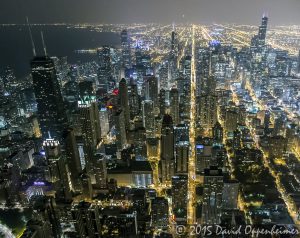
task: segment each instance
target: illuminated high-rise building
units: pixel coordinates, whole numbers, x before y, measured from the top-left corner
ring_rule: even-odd
[[[128,69],[131,68],[131,54],[130,37],[128,32],[125,28],[121,33],[121,38],[122,56],[122,66]]]
[[[219,122],[217,121],[212,130],[212,132],[213,138],[215,143],[221,143],[219,144],[223,143],[223,128]]]
[[[100,119],[101,136],[101,137],[105,137],[108,133],[110,128],[109,125],[109,121],[108,112],[107,108],[103,107],[104,108],[101,108],[99,113]]]
[[[141,47],[138,43],[138,41],[135,48],[135,52],[136,66],[138,67],[142,67],[143,65],[142,59],[143,57],[143,52]]]
[[[170,91],[170,114],[172,117],[174,124],[175,125],[179,124],[180,120],[179,119],[179,94],[177,88],[172,88]]]
[[[183,69],[183,73],[184,77],[190,79],[191,75],[191,56],[185,56],[184,61]]]
[[[199,137],[196,141],[196,149],[195,147],[196,153],[196,170],[197,174],[202,174],[206,168],[209,168],[211,164],[212,160],[212,155],[213,141],[211,138],[207,137],[201,138],[203,137]]]
[[[86,173],[84,173],[80,175],[81,184],[82,190],[82,194],[83,198],[84,198],[88,200],[92,198],[93,196],[93,191],[92,184],[90,176]]]
[[[158,107],[158,99],[159,101],[158,92],[158,79],[155,77],[151,76],[149,77],[145,77],[145,96],[146,100],[152,100],[154,103],[155,108],[157,105]]]
[[[177,48],[178,46],[178,36],[174,29],[173,30],[171,34],[171,50],[172,54],[176,54],[178,50]]]
[[[218,167],[211,167],[209,168],[204,170],[204,184],[202,212],[202,224],[212,225],[216,225],[220,224],[221,220],[222,210],[222,201],[223,181],[223,177],[222,170],[217,168]]]
[[[159,163],[159,176],[162,182],[170,181],[174,173],[175,160],[174,155],[174,131],[172,118],[169,114],[165,114],[163,118],[161,132],[161,159]]]
[[[101,229],[101,225],[99,213],[99,209],[97,205],[88,203],[88,202],[83,201],[81,202],[73,205],[71,209],[71,213],[73,220],[75,224],[76,232],[77,232],[79,237],[91,237],[95,238],[100,236]]]
[[[95,185],[93,185],[97,188],[101,188],[102,189],[107,187],[107,172],[106,163],[106,159],[105,155],[100,153],[96,153],[95,156],[94,168],[93,169],[95,176]]]
[[[166,113],[166,92],[163,88],[160,90],[159,97],[159,102],[160,114],[163,115]]]
[[[48,176],[47,180],[53,183],[55,188],[56,194],[57,197],[66,200],[70,200],[71,198],[71,186],[70,175],[68,165],[66,160],[62,153],[61,148],[60,142],[57,140],[51,138],[47,138],[49,139],[44,140],[43,145],[45,152],[48,170]]]
[[[224,181],[222,197],[222,208],[225,209],[237,209],[238,207],[238,202],[239,186],[239,182],[236,180],[226,180],[228,181]]]
[[[81,133],[83,138],[85,159],[87,171],[88,173],[92,173],[93,162],[94,154],[96,147],[101,137],[101,133],[99,115],[99,111],[97,107],[97,103],[95,97],[87,97],[78,102],[79,120],[81,127]]]
[[[160,228],[167,228],[167,227],[169,223],[169,210],[168,201],[166,198],[162,197],[157,197],[151,201],[151,220],[152,226],[154,226]]]
[[[173,25],[173,30],[171,34],[171,48],[168,65],[169,67],[170,83],[173,84],[175,79],[178,75],[177,74],[177,64],[179,49],[178,39],[178,35],[175,31],[174,27]]]
[[[177,176],[172,176],[172,190],[171,188],[172,194],[172,208],[176,223],[179,224],[185,224],[187,221],[187,213],[188,193],[188,176],[186,175],[175,175]]]
[[[138,93],[138,89],[137,84],[133,81],[135,80],[130,80],[130,83],[128,87],[128,95],[129,107],[130,119],[133,120],[138,114],[139,116],[140,110],[140,99]]]
[[[206,90],[201,93],[200,98],[200,102],[198,112],[199,110],[199,117],[200,123],[203,128],[210,129],[216,124],[217,120],[217,96],[215,93],[215,81],[213,77],[209,77]]]
[[[108,46],[103,46],[103,47],[98,49],[97,51],[99,68],[98,69],[98,81],[99,89],[104,90],[102,91],[107,92],[109,88],[109,82],[111,81],[112,77],[112,65],[111,60],[110,47]]]
[[[262,18],[261,25],[260,24],[258,34],[253,37],[251,41],[251,47],[254,49],[260,49],[265,46],[266,42],[266,37],[268,21],[268,17],[267,16],[263,16]]]
[[[227,132],[227,133],[231,133],[231,134],[237,129],[238,121],[238,115],[237,111],[233,109],[230,109],[226,111],[225,118],[225,128]]]
[[[207,81],[208,79],[210,67],[210,55],[211,55],[210,51],[206,48],[200,48],[198,53],[197,56],[197,60],[196,65],[197,69],[196,74],[197,74],[196,81],[197,79],[196,86],[196,95],[200,97],[201,93],[205,93]]]
[[[37,103],[38,115],[42,136],[44,139],[48,138],[49,131],[52,137],[61,140],[63,130],[67,127],[67,120],[66,113],[62,96],[60,90],[59,84],[53,60],[47,56],[43,56],[41,57],[35,57],[31,62],[31,71],[35,95]]]
[[[117,147],[120,150],[126,145],[127,141],[126,136],[125,121],[124,112],[121,110],[114,112],[113,119],[113,120],[115,124],[116,139]]]
[[[186,140],[183,140],[183,139],[177,143],[176,142],[175,149],[175,159],[176,163],[175,168],[175,174],[179,175],[180,174],[186,174],[188,173],[189,147],[189,142],[187,137]]]
[[[142,102],[142,116],[143,126],[146,130],[146,134],[149,136],[154,136],[154,125],[155,121],[154,114],[154,104],[152,100],[145,100],[143,101]]]
[[[160,91],[161,89],[168,90],[169,90],[169,66],[167,62],[163,62],[161,66],[160,65],[159,73]]]
[[[123,111],[124,114],[125,124],[126,129],[130,128],[129,127],[130,115],[128,99],[128,90],[127,83],[124,77],[119,83],[119,96],[120,106]]]
[[[179,85],[178,87],[180,98],[180,111],[179,109],[180,115],[180,121],[188,122],[188,121],[190,117],[190,108],[191,96],[190,98],[191,92],[191,87],[189,82],[190,78],[189,80],[179,80],[178,83],[180,82],[180,86],[181,84],[183,88],[181,90]]]
[[[265,45],[266,35],[267,32],[268,18],[267,16],[263,16],[262,19],[261,26],[260,24],[258,35],[259,42],[261,45]]]
[[[242,134],[240,130],[236,129],[237,130],[233,131],[233,139],[232,141],[234,150],[235,149],[240,149],[242,144]]]
[[[174,127],[174,132],[175,140],[174,138],[175,144],[179,142],[180,141],[182,141],[186,139],[184,138],[189,138],[189,128],[187,124],[179,124]]]
[[[69,128],[64,131],[63,135],[63,139],[65,152],[67,162],[70,175],[70,179],[72,184],[72,189],[74,190],[78,190],[80,189],[79,182],[79,176],[82,171],[81,165],[78,148],[77,149],[76,141],[73,129]]]

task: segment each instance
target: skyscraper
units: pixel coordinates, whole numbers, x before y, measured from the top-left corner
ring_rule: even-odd
[[[133,81],[135,80],[130,80],[130,83],[128,89],[128,93],[129,107],[130,119],[133,120],[135,116],[139,115],[140,109],[140,99],[138,93],[138,89],[137,84]]]
[[[121,110],[114,112],[113,118],[114,124],[115,122],[116,140],[117,148],[120,150],[124,147],[127,142],[126,135],[125,123],[124,116],[124,112]]]
[[[200,97],[199,114],[199,118],[201,126],[204,128],[210,129],[216,124],[217,120],[217,96],[215,93],[215,81],[213,77],[212,76],[208,78],[207,87],[201,94]]]
[[[173,30],[171,34],[171,52],[174,54],[176,54],[178,49],[177,48],[178,40],[177,36],[178,38],[177,34],[173,28]]]
[[[186,139],[184,138],[189,138],[189,129],[188,124],[179,124],[174,127],[174,134],[175,140],[174,138],[175,143],[179,143],[177,142],[182,141]]]
[[[100,236],[101,228],[101,226],[99,214],[99,209],[97,205],[91,204],[87,202],[82,201],[82,202],[73,205],[71,209],[71,213],[75,226],[75,228],[77,232],[80,237],[89,237],[93,238],[98,237]]]
[[[67,162],[62,154],[60,142],[54,139],[50,138],[47,139],[43,141],[43,147],[45,150],[46,157],[48,168],[48,176],[47,180],[53,183],[56,191],[56,196],[59,198],[67,200],[71,199],[70,187],[69,185],[71,181],[69,181],[70,176],[69,175]]]
[[[110,47],[108,46],[103,46],[103,47],[98,49],[97,51],[99,68],[98,69],[98,81],[99,89],[104,90],[102,91],[107,92],[109,88],[108,85],[109,85],[109,81],[111,81],[112,77],[112,68],[110,51]]]
[[[227,180],[229,181],[224,181],[223,191],[222,198],[222,205],[223,209],[237,209],[238,203],[239,184],[240,183],[236,180]]]
[[[163,88],[160,90],[159,97],[159,104],[160,114],[162,117],[165,113],[166,111],[166,92]]]
[[[169,210],[168,201],[166,198],[162,197],[157,197],[151,201],[151,218],[152,226],[154,226],[160,228],[165,228],[168,226],[169,220],[168,222],[169,216]]]
[[[101,107],[99,114],[100,120],[101,136],[101,137],[105,137],[108,133],[110,128],[109,125],[108,111],[104,106],[102,109]]]
[[[82,195],[84,199],[91,199],[93,196],[93,190],[90,176],[88,174],[84,173],[80,176],[82,191]]]
[[[158,107],[158,79],[155,77],[151,76],[149,77],[145,77],[145,98],[148,100],[152,100],[154,103],[155,108],[157,105]]]
[[[169,90],[169,64],[167,62],[163,62],[161,66],[160,65],[159,73],[160,85],[160,89]]]
[[[213,128],[212,132],[213,138],[215,143],[223,143],[223,129],[220,123],[217,121]]]
[[[68,168],[70,173],[70,177],[72,185],[72,189],[74,190],[78,190],[80,189],[79,182],[79,176],[82,170],[80,161],[79,152],[76,143],[74,132],[72,128],[69,128],[64,131],[63,136],[64,147],[66,156],[66,160],[68,165]]]
[[[238,115],[237,111],[233,108],[234,109],[230,109],[226,111],[225,118],[225,128],[227,133],[233,133],[233,131],[237,129],[238,119]]]
[[[205,169],[210,167],[212,160],[212,155],[213,141],[211,138],[207,137],[201,138],[203,137],[198,137],[196,141],[196,149],[195,147],[196,153],[196,171],[198,174],[203,173]]]
[[[173,213],[175,217],[175,221],[179,224],[185,224],[187,220],[187,212],[188,192],[188,176],[186,175],[178,175],[176,176],[172,176],[172,190],[171,188],[172,194],[172,207]]]
[[[174,159],[174,131],[172,118],[169,114],[165,114],[163,118],[161,132],[161,159],[159,163],[159,176],[162,182],[170,181],[174,173],[175,160]]]
[[[154,105],[152,100],[144,100],[142,103],[142,114],[143,126],[146,130],[147,135],[150,136],[154,134],[154,125],[155,121],[154,114]]]
[[[262,18],[261,25],[260,24],[258,34],[253,37],[251,41],[251,46],[256,48],[260,49],[265,46],[266,40],[267,27],[268,23],[268,18],[267,16],[263,16]]]
[[[84,151],[87,171],[91,176],[92,172],[94,154],[95,150],[101,136],[99,116],[99,112],[96,105],[96,99],[93,97],[86,97],[78,102],[79,120],[81,128],[81,133],[83,138],[84,146]]]
[[[217,168],[218,167],[210,167],[209,169],[205,169],[204,172],[204,192],[203,196],[202,217],[202,224],[215,225],[220,224],[221,220],[222,199],[223,183],[223,177],[222,170]]]
[[[128,31],[125,28],[121,33],[121,38],[122,56],[122,66],[126,68],[127,69],[131,68],[131,54],[130,39]]]
[[[47,56],[40,57],[35,57],[31,62],[31,70],[34,89],[36,100],[37,102],[38,116],[43,139],[47,139],[50,132],[51,137],[61,140],[63,130],[67,127],[67,119],[65,111],[63,99],[61,94],[54,64],[53,60]]]
[[[189,56],[185,56],[184,61],[183,69],[183,73],[184,77],[190,79],[191,75],[191,56],[187,55]]]
[[[259,42],[261,45],[265,45],[266,36],[267,30],[268,18],[267,16],[263,16],[262,19],[261,26],[260,24],[258,35]]]
[[[179,48],[178,40],[178,36],[175,30],[173,25],[173,30],[171,34],[171,48],[168,65],[169,65],[169,73],[171,77],[170,79],[170,83],[173,84],[174,82],[174,80],[177,76],[177,64]]]
[[[185,139],[187,140],[182,140],[178,142],[175,146],[175,155],[176,163],[175,170],[175,174],[179,175],[180,174],[186,174],[188,173],[188,169],[189,151],[189,145],[188,138]]]
[[[124,77],[119,83],[119,96],[120,106],[124,113],[125,125],[126,129],[130,128],[129,127],[130,115],[129,109],[128,96],[128,90],[127,83]]]
[[[177,88],[172,88],[170,92],[170,113],[172,117],[174,124],[175,125],[179,124],[179,94]]]
[[[96,153],[95,156],[94,168],[93,168],[95,176],[95,187],[98,188],[106,188],[107,186],[107,174],[106,161],[106,156],[100,153]]]

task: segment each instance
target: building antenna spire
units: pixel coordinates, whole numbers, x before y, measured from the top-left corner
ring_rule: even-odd
[[[44,40],[43,32],[41,30],[41,36],[43,47],[45,57],[46,56],[47,56],[46,46]]]
[[[33,56],[35,57],[36,56],[36,52],[35,45],[34,43],[32,34],[30,24],[27,16],[26,18],[27,26],[29,31],[30,37],[32,48]]]

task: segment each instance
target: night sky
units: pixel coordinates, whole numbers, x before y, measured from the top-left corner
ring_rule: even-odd
[[[0,0],[0,23],[23,23],[26,15],[29,16],[31,22],[36,23],[52,23],[56,22],[79,23],[124,23],[141,22],[145,23],[152,22],[166,23],[179,22],[207,23],[222,22],[245,24],[257,24],[260,18],[264,12],[268,13],[272,25],[279,25],[300,24],[300,0]]]

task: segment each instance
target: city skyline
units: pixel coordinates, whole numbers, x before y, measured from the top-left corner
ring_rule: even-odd
[[[220,23],[257,24],[256,19],[265,14],[273,19],[272,25],[286,25],[297,24],[300,20],[298,12],[300,8],[300,3],[294,0],[280,1],[282,0],[256,0],[252,1],[242,0],[231,0],[227,1],[211,0],[203,0],[199,1],[191,0],[186,1],[174,0],[166,0],[162,1],[156,0],[151,1],[143,0],[135,0],[117,1],[119,0],[105,1],[92,0],[84,1],[79,0],[47,1],[42,1],[30,0],[25,3],[17,0],[10,1],[5,0],[0,3],[1,9],[5,9],[0,16],[0,23],[24,23],[26,15],[34,23],[105,23],[109,24],[124,23],[161,23],[165,24],[178,23],[200,23],[205,24]]]
[[[17,21],[26,13],[30,19],[26,24],[0,24],[3,42],[0,46],[0,236],[7,238],[147,238],[233,237],[296,238],[300,233],[300,25],[269,26],[281,19],[265,12],[261,15],[258,9],[265,6],[286,18],[293,17],[297,5],[290,0],[282,5],[271,5],[269,0],[247,2],[234,0],[223,2],[165,0],[161,3],[131,0],[91,1],[85,3],[67,0],[47,2],[43,0],[37,4],[23,3],[12,16]],[[35,24],[35,19],[50,21],[63,18],[67,21],[92,19],[134,21],[139,23],[105,24],[66,23],[60,24]],[[227,19],[246,21],[253,18],[257,21],[251,25],[223,23]],[[209,19],[216,17],[224,20],[210,24],[195,23],[196,19]],[[184,23],[173,23],[179,14]],[[153,18],[161,23],[142,23]],[[20,2],[12,1],[9,6],[20,6]],[[5,12],[0,19],[10,19]],[[197,10],[201,5],[206,13]],[[99,3],[103,11],[97,11]]]

